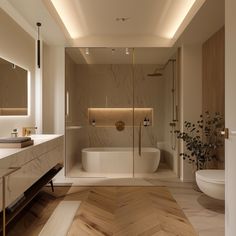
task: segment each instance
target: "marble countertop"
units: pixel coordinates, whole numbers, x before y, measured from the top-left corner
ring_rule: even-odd
[[[29,146],[24,148],[0,148],[0,159],[2,159],[12,155],[17,154],[26,150],[31,149],[36,146],[43,143],[57,138],[62,136],[64,135],[47,134],[38,134],[40,135],[35,134],[37,135],[33,135],[29,136],[34,140],[34,145]]]

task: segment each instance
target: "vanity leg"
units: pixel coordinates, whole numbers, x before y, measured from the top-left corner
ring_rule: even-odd
[[[2,178],[2,236],[5,236],[6,234],[6,225],[7,221],[6,216],[6,178],[13,173],[20,169],[20,167],[10,167],[8,172],[3,175]]]
[[[6,223],[6,211],[5,206],[6,208],[5,203],[5,188],[6,180],[4,175],[2,178],[2,209],[3,215],[2,228],[3,236],[7,235],[6,234],[6,227],[5,229]]]
[[[54,192],[54,188],[53,181],[51,179],[50,183],[52,191],[53,192]]]

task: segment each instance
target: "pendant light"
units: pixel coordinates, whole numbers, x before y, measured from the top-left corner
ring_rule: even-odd
[[[37,64],[38,68],[40,68],[41,54],[41,49],[40,51],[41,48],[40,43],[41,45],[40,38],[40,28],[42,24],[39,22],[36,23],[38,32],[37,47]]]

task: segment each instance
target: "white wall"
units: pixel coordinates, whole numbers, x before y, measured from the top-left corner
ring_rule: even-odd
[[[65,112],[65,56],[65,51],[63,46],[49,46],[45,44],[43,46],[43,117],[43,133],[51,133],[64,134],[64,130],[65,118],[64,116]]]
[[[12,62],[30,71],[31,79],[31,112],[30,116],[26,117],[0,117],[0,136],[5,136],[10,135],[13,128],[18,128],[20,132],[23,126],[31,126],[35,125],[35,95],[35,86],[34,88],[35,80],[35,40],[28,34],[13,20],[1,9],[0,10],[0,57]]]
[[[226,12],[225,35],[226,50],[225,53],[225,92],[225,124],[231,131],[236,129],[236,109],[235,105],[236,97],[236,40],[236,29],[235,25],[236,19],[236,0],[227,0],[225,7]],[[236,236],[236,190],[235,186],[236,174],[236,159],[235,155],[236,151],[236,136],[230,135],[229,139],[225,143],[225,150],[226,148],[225,157],[225,162],[226,174],[225,178],[226,184],[226,207],[225,236]]]
[[[184,121],[192,121],[194,122],[199,119],[202,112],[202,45],[184,45],[181,49],[181,61],[180,90],[180,130],[183,131],[184,129]],[[181,180],[186,181],[193,181],[193,176],[192,165],[185,161],[181,157],[180,162],[180,176]],[[184,151],[184,147],[183,142],[180,142],[180,153]]]

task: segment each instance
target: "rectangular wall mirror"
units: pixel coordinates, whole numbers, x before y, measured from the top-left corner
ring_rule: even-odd
[[[4,59],[0,58],[0,116],[24,116],[28,115],[28,76],[29,72],[15,64]]]

